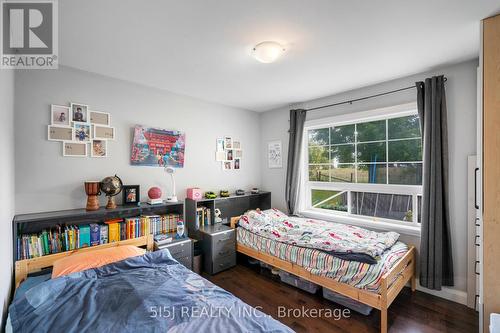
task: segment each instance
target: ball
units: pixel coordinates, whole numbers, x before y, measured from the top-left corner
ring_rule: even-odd
[[[162,194],[162,192],[160,188],[158,187],[153,187],[148,190],[148,197],[151,199],[157,199],[161,198]]]

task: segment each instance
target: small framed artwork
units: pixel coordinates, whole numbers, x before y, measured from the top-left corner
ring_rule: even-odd
[[[140,186],[138,185],[124,185],[123,188],[123,205],[140,205]]]
[[[216,141],[216,151],[219,152],[224,151],[224,138],[217,138]]]
[[[268,167],[271,168],[282,168],[282,145],[281,141],[270,141],[272,142],[268,142]]]
[[[93,137],[94,139],[107,140],[114,140],[115,138],[115,128],[113,127],[98,125],[93,125]]]
[[[224,149],[230,149],[234,148],[232,146],[232,138],[230,137],[224,137]]]
[[[91,138],[90,132],[91,128],[89,124],[78,123],[74,123],[74,139],[72,140],[79,142],[89,142]]]
[[[88,154],[87,149],[87,143],[73,142],[63,142],[63,156],[68,157],[87,157]]]
[[[225,161],[226,159],[226,152],[224,151],[217,151],[216,154],[216,161]]]
[[[52,125],[65,126],[70,126],[70,108],[65,106],[55,105],[51,105],[51,123]]]
[[[233,150],[229,149],[230,150],[226,150],[226,160],[231,161],[234,159],[233,152]]]
[[[89,119],[88,109],[88,105],[83,104],[79,103],[71,103],[71,119],[73,122],[88,123]]]
[[[89,110],[90,118],[90,123],[93,124],[106,126],[110,126],[111,124],[111,117],[110,113]]]
[[[107,145],[107,140],[92,140],[91,145],[91,157],[95,157],[98,158],[102,157],[106,157],[108,156]]]
[[[72,141],[74,137],[74,128],[72,127],[66,126],[48,125],[48,140],[51,141]]]
[[[241,142],[239,141],[233,140],[232,144],[232,148],[235,149],[241,149]]]
[[[222,166],[223,170],[228,171],[226,170],[231,170],[232,168],[232,161],[224,161],[223,163],[222,161]]]
[[[242,157],[242,151],[241,149],[239,150],[233,150],[233,152],[234,158],[238,158],[241,159]]]
[[[233,164],[234,170],[238,170],[241,169],[241,159],[239,158],[235,158],[234,161],[234,166]]]

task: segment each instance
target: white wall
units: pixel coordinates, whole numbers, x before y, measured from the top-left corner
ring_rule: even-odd
[[[309,108],[343,101],[413,85],[415,82],[434,75],[444,74],[448,79],[446,86],[449,134],[450,168],[450,215],[455,278],[455,287],[449,293],[454,294],[458,291],[466,292],[467,264],[467,210],[467,155],[475,154],[476,148],[476,69],[479,61],[473,60],[444,68],[355,90],[295,105]],[[261,181],[263,189],[272,191],[273,206],[282,209],[286,208],[284,196],[286,168],[286,157],[288,149],[288,130],[289,108],[281,108],[261,114],[261,139],[260,146],[262,176]],[[315,119],[335,115],[368,110],[416,101],[416,90],[406,91],[353,103],[352,105],[344,105],[310,112],[307,119]],[[267,165],[267,141],[282,140],[285,158],[283,169],[269,169]],[[403,240],[418,246],[420,239],[403,235]],[[463,293],[459,293],[461,298],[465,297]]]
[[[2,144],[2,161],[0,169],[0,182],[2,186],[0,193],[0,222],[1,226],[0,239],[0,298],[2,301],[2,310],[0,314],[0,323],[4,322],[4,316],[9,296],[12,276],[12,240],[11,223],[15,208],[14,201],[14,133],[13,129],[14,121],[14,72],[10,70],[0,70],[0,141]]]
[[[141,185],[141,195],[144,200],[149,187],[160,186],[164,193],[171,182],[162,168],[130,166],[130,155],[133,125],[138,124],[185,131],[186,135],[185,167],[176,171],[177,191],[182,200],[187,187],[198,186],[205,190],[235,189],[240,188],[246,189],[260,185],[259,124],[259,115],[254,112],[210,103],[160,90],[65,67],[58,70],[44,70],[20,71],[16,74],[15,95],[16,108],[15,125],[16,155],[16,212],[20,213],[84,207],[86,202],[83,184],[84,180],[100,180],[106,176],[118,174],[124,183]],[[50,104],[67,105],[70,101],[88,104],[93,109],[112,113],[112,126],[116,127],[117,140],[109,143],[109,158],[99,159],[62,157],[61,143],[47,141],[47,126],[50,120],[49,114]],[[242,171],[222,171],[220,163],[215,161],[216,138],[226,135],[241,139],[243,151]],[[102,195],[100,203],[105,203]]]

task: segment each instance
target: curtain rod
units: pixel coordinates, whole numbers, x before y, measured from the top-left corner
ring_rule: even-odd
[[[394,90],[381,93],[363,97],[359,98],[331,104],[316,107],[307,109],[304,111],[312,111],[325,108],[342,105],[345,104],[351,104],[354,102],[360,101],[373,98],[382,96],[395,93],[398,92],[408,90],[414,88],[416,88],[415,84],[414,86],[412,86],[401,88]],[[444,77],[444,82],[446,82],[448,78]]]

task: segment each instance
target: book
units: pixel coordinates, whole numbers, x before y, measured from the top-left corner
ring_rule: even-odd
[[[100,226],[100,244],[107,244],[108,242],[108,225],[104,224]]]
[[[108,227],[108,241],[109,243],[116,242],[120,241],[120,236],[119,223],[115,221],[114,222],[110,221],[108,221],[104,223],[106,223]]]
[[[95,246],[100,244],[100,225],[95,223],[89,225],[90,231],[90,244],[91,246]]]
[[[91,245],[90,240],[90,227],[87,225],[83,225],[85,226],[80,226],[79,231],[79,248],[88,247]]]

